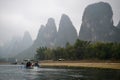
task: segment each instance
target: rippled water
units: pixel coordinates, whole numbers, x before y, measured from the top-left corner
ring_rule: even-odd
[[[42,68],[35,70],[26,69],[21,65],[0,65],[0,80],[120,80],[120,70],[106,70],[90,69],[68,69],[52,68]]]

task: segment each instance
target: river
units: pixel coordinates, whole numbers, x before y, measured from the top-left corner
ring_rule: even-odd
[[[120,70],[111,70],[95,69],[70,69],[54,68],[40,68],[36,70],[25,69],[22,65],[0,65],[0,80],[120,80]]]

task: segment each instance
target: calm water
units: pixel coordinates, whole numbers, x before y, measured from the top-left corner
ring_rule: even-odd
[[[41,68],[37,70],[32,70],[24,69],[22,65],[0,65],[0,80],[120,80],[120,70],[104,70],[88,69],[65,69],[49,68]]]

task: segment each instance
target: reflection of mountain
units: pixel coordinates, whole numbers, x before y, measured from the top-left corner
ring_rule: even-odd
[[[6,43],[5,46],[2,47],[2,53],[1,54],[6,57],[12,57],[16,55],[20,52],[26,49],[32,45],[32,39],[29,33],[27,32],[25,32],[23,39],[22,39],[18,37],[13,38],[10,42]]]
[[[112,18],[113,14],[111,6],[108,3],[100,2],[95,4],[90,5],[87,7],[85,9],[83,17],[82,22],[81,28],[79,34],[80,39],[84,40],[93,41],[112,41],[112,42],[116,41],[120,41],[120,39],[118,40],[119,35],[118,34],[119,30],[115,27],[113,26],[113,22]]]

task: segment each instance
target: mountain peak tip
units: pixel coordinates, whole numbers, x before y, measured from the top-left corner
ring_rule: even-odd
[[[54,18],[49,18],[48,21],[48,23],[51,23],[55,22]]]

